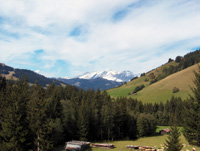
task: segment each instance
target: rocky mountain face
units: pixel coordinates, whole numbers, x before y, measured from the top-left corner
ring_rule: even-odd
[[[105,71],[95,72],[91,72],[93,73],[88,72],[82,75],[77,77],[77,78],[84,79],[92,79],[101,78],[106,79],[111,81],[122,82],[127,82],[131,80],[132,78],[136,76],[136,74],[135,76],[132,72],[128,71],[124,71],[120,72],[109,70],[111,71]]]
[[[122,83],[130,81],[133,77],[137,76],[132,73],[133,72],[127,71],[120,72],[109,70],[111,71],[107,71],[91,72],[93,73],[88,72],[84,74],[71,79],[67,78],[61,78],[57,79],[67,84],[76,86],[80,88],[82,88],[86,90],[89,89],[93,89],[95,90],[100,89],[101,91],[104,90],[109,89],[120,86]]]

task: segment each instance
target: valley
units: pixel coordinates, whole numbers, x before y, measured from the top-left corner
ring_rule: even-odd
[[[200,13],[200,0],[83,0],[0,0],[0,114],[0,151],[104,151],[109,149],[115,151],[131,151],[135,150],[146,151],[200,151]]]
[[[0,78],[0,126],[2,127],[0,135],[3,147],[14,148],[8,144],[13,143],[21,139],[25,140],[18,148],[39,147],[45,150],[51,150],[57,148],[60,144],[69,140],[85,140],[101,142],[105,142],[105,140],[113,140],[112,143],[116,145],[115,151],[128,150],[124,148],[124,144],[129,145],[157,146],[161,145],[166,138],[166,136],[155,135],[156,130],[158,125],[167,126],[174,125],[183,127],[183,132],[184,136],[180,134],[181,141],[186,144],[186,149],[190,149],[195,146],[189,146],[188,143],[196,139],[190,140],[191,128],[194,135],[198,135],[199,131],[195,127],[191,127],[191,123],[196,124],[198,121],[199,112],[198,108],[199,102],[198,98],[200,90],[199,83],[199,79],[200,75],[199,70],[199,55],[200,50],[187,54],[183,57],[178,57],[174,60],[171,59],[166,63],[146,73],[142,73],[139,77],[134,77],[129,81],[120,86],[105,91],[90,89],[85,90],[78,87],[80,81],[75,81],[76,85],[65,84],[57,79],[48,78],[29,70],[17,69],[1,64],[0,69],[2,75]],[[8,143],[4,139],[8,137],[13,138]],[[98,77],[93,79],[80,79],[83,80],[98,80]],[[14,129],[9,129],[10,125],[18,128]],[[40,146],[34,143],[40,141],[42,142]],[[23,131],[24,136],[17,135]],[[102,150],[94,148],[94,151]],[[191,87],[195,90],[191,92]],[[197,146],[199,144],[191,142]],[[32,83],[38,80],[38,82]]]

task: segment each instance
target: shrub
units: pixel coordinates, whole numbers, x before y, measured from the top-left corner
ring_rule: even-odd
[[[136,93],[141,90],[145,87],[143,83],[142,85],[138,86],[134,89],[133,93]]]
[[[183,57],[179,56],[177,56],[175,60],[176,63],[180,63],[182,61]]]
[[[173,94],[174,93],[175,93],[179,92],[179,88],[175,87],[172,89]]]
[[[152,84],[158,81],[157,79],[154,79],[150,81],[150,84]]]

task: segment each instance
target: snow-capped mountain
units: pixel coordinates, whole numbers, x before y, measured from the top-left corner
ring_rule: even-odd
[[[119,86],[123,84],[123,82],[127,82],[139,75],[134,75],[132,72],[128,71],[119,72],[110,70],[110,71],[93,72],[91,73],[88,72],[82,75],[78,76],[74,78],[68,78],[68,77],[56,79],[63,82],[66,84],[72,85],[86,90],[89,89],[93,89],[95,90],[100,89],[101,91]]]
[[[94,72],[90,73],[88,72],[82,75],[77,77],[77,78],[84,79],[91,79],[102,78],[108,80],[119,82],[127,82],[131,80],[132,78],[136,76],[136,74],[135,76],[132,72],[128,71],[124,71],[120,72],[109,70],[111,71],[106,71]]]
[[[67,77],[63,77],[62,79],[70,79],[72,78],[65,76]]]

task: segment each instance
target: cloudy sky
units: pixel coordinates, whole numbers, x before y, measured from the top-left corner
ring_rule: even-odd
[[[200,48],[200,0],[0,0],[0,62],[16,68],[30,69],[48,77],[73,77],[88,72],[107,70],[111,69],[118,71],[129,70],[135,73],[140,73],[148,71],[167,62],[169,58],[175,59],[176,56],[185,54]]]

